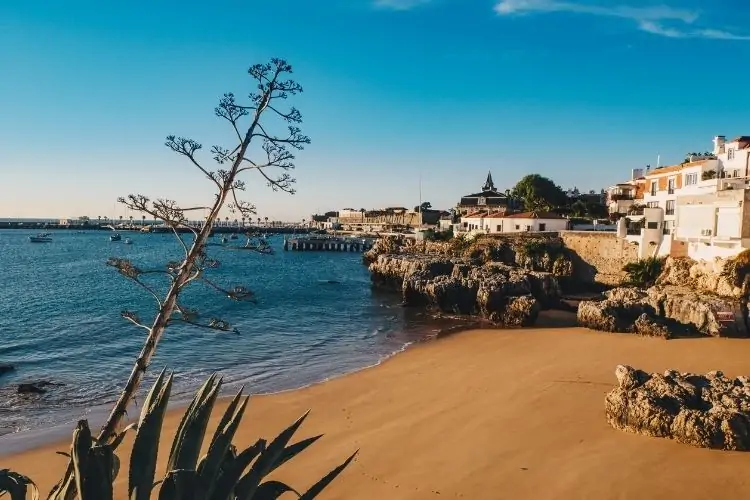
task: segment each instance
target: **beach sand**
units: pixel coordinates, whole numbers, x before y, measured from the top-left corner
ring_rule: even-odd
[[[603,410],[604,394],[615,385],[614,369],[617,364],[628,364],[650,371],[676,370],[702,372],[719,368],[731,376],[750,373],[750,340],[709,339],[663,340],[592,332],[578,328],[541,328],[525,330],[486,330],[466,332],[413,348],[376,367],[300,390],[253,398],[236,441],[246,446],[260,436],[271,437],[309,408],[313,411],[297,437],[326,433],[319,442],[277,472],[276,476],[302,491],[356,449],[361,449],[358,458],[321,497],[327,499],[661,499],[750,498],[750,453],[734,453],[697,449],[668,440],[628,434],[608,427]],[[69,446],[63,443],[0,459],[0,468],[10,467],[35,479],[46,493],[61,472],[66,459],[53,453]],[[171,412],[165,425],[170,440],[179,419],[180,412]],[[118,478],[118,498],[125,498],[126,473]],[[124,461],[130,446],[129,438],[119,452]],[[159,458],[163,467],[168,451],[169,441]]]

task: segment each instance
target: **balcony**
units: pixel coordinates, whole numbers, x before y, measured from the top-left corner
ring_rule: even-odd
[[[667,193],[671,195],[675,193],[675,188],[673,187],[669,187],[667,191]]]
[[[633,200],[635,199],[633,195],[631,194],[617,193],[609,196],[610,201],[615,201]]]
[[[665,211],[665,215],[669,216],[670,215],[674,215],[675,213],[675,209],[673,208],[667,208]]]

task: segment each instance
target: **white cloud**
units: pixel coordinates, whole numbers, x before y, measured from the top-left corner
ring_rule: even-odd
[[[686,9],[671,7],[662,5],[658,6],[640,7],[621,5],[600,6],[582,2],[561,0],[500,0],[495,6],[494,11],[500,15],[518,15],[540,13],[557,13],[564,12],[597,16],[614,17],[633,21],[641,31],[661,36],[673,38],[706,38],[732,40],[750,40],[750,36],[740,35],[720,30],[704,28],[700,29],[691,28],[691,25],[697,24],[699,20],[698,12]]]
[[[432,0],[375,0],[374,5],[379,8],[382,8],[394,10],[408,10],[430,2]]]

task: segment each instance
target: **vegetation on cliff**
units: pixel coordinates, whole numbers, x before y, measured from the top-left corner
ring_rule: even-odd
[[[647,288],[654,285],[657,281],[662,272],[664,264],[664,259],[654,257],[650,257],[645,259],[641,259],[637,261],[628,263],[622,269],[628,274],[627,284],[640,287]]]

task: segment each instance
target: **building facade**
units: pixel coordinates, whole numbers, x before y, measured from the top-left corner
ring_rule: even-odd
[[[461,217],[461,230],[467,232],[480,232],[488,234],[531,232],[559,231],[568,229],[568,220],[554,213],[542,212],[529,212],[510,214],[503,212],[478,212]]]
[[[491,173],[488,173],[487,178],[480,192],[466,195],[462,197],[456,208],[456,212],[461,215],[466,215],[481,210],[493,212],[505,212],[508,207],[508,200],[507,196],[497,191],[492,178]]]

